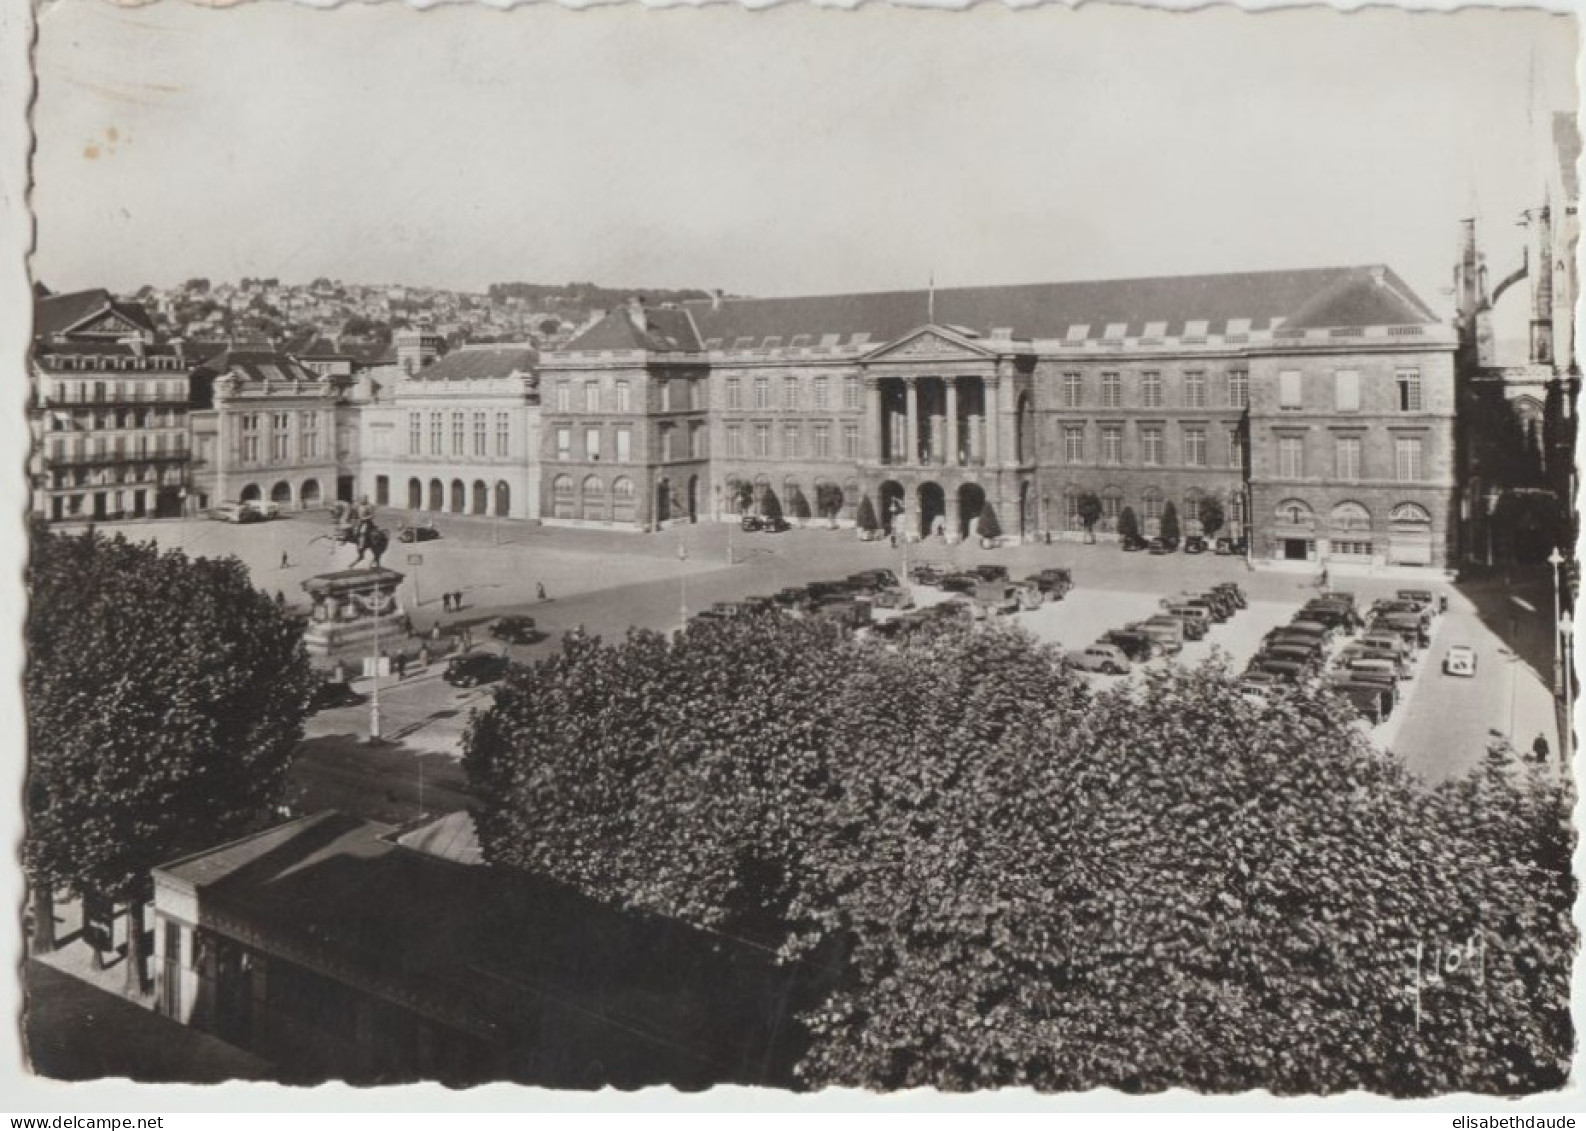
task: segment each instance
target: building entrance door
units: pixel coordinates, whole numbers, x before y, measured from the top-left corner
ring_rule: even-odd
[[[1290,538],[1283,541],[1284,557],[1287,560],[1303,561],[1308,559],[1308,540]]]

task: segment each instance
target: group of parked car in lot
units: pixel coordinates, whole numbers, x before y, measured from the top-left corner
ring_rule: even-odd
[[[1190,535],[1182,541],[1182,552],[1193,555],[1211,552],[1218,556],[1245,556],[1247,545],[1245,538],[1225,538],[1208,539],[1199,535]],[[1153,537],[1149,538],[1139,535],[1126,535],[1121,538],[1120,545],[1124,552],[1147,552],[1153,555],[1162,555],[1177,552],[1181,549],[1181,542],[1176,538]]]
[[[1417,656],[1430,645],[1433,618],[1446,609],[1446,599],[1439,600],[1427,589],[1403,589],[1392,598],[1378,600],[1363,614],[1358,610],[1353,592],[1328,591],[1308,601],[1287,625],[1270,631],[1242,679],[1254,689],[1318,679],[1353,704],[1362,716],[1375,725],[1389,717],[1402,699],[1404,684],[1414,676]],[[1462,675],[1467,655],[1469,674],[1474,674],[1474,653],[1465,646],[1455,646],[1445,664],[1445,671]]]
[[[897,639],[938,618],[983,619],[1039,606],[1044,601],[1060,600],[1074,587],[1070,569],[1052,566],[1020,581],[1012,581],[1005,566],[985,563],[960,571],[949,571],[925,562],[909,571],[913,584],[937,588],[948,594],[948,599],[918,609],[911,589],[890,569],[868,569],[839,580],[817,581],[805,585],[786,588],[773,595],[717,602],[693,616],[695,622],[721,621],[776,612],[796,616],[829,619],[854,629],[867,628],[879,636]],[[896,610],[900,615],[877,620],[876,610]]]
[[[1089,647],[1067,653],[1067,662],[1077,669],[1115,675],[1127,673],[1135,663],[1143,663],[1162,655],[1175,655],[1181,651],[1185,640],[1202,640],[1215,625],[1223,623],[1249,604],[1243,588],[1233,582],[1222,582],[1203,592],[1183,594],[1162,599],[1162,612],[1151,617],[1105,633]]]

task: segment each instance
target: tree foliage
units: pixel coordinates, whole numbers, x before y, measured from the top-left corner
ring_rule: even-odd
[[[763,518],[770,520],[776,520],[783,517],[783,511],[781,503],[773,488],[767,486],[761,491],[759,506],[760,513]]]
[[[1140,528],[1138,518],[1132,507],[1126,505],[1119,514],[1117,533],[1124,540],[1136,539],[1140,538]]]
[[[1211,539],[1225,524],[1226,518],[1223,506],[1220,500],[1213,496],[1205,496],[1200,499],[1197,517],[1200,523],[1203,536]]]
[[[1181,536],[1180,522],[1176,506],[1173,501],[1168,500],[1164,506],[1160,521],[1160,536],[1165,540],[1172,542],[1178,541]]]
[[[823,482],[816,485],[816,507],[819,517],[830,519],[836,518],[841,512],[844,505],[844,496],[842,488],[835,483]]]
[[[1162,670],[1094,697],[1068,672],[1058,654],[1008,626],[935,624],[896,644],[864,641],[820,621],[773,617],[695,625],[675,640],[640,632],[613,646],[574,634],[558,655],[513,673],[464,739],[481,843],[490,862],[547,873],[598,897],[775,943],[790,957],[838,939],[848,958],[847,980],[804,1019],[813,1040],[799,1070],[807,1085],[1084,1088],[1390,1092],[1520,1092],[1562,1086],[1574,1041],[1567,1007],[1573,950],[1570,801],[1556,778],[1498,753],[1476,778],[1432,791],[1371,749],[1346,706],[1319,689],[1295,688],[1255,701],[1220,663]],[[1418,1030],[1410,972],[1417,944],[1440,955],[1475,936],[1485,940],[1481,978],[1423,979]]]
[[[995,508],[989,499],[984,502],[980,512],[978,529],[980,537],[987,539],[996,539],[1001,537],[1002,529]]]
[[[1101,499],[1093,492],[1086,491],[1080,495],[1077,502],[1079,516],[1083,524],[1088,538],[1093,539],[1095,526],[1103,516],[1103,507]]]
[[[856,515],[856,524],[861,531],[868,533],[872,533],[881,528],[871,497],[867,494],[861,498]]]
[[[37,532],[27,573],[30,607],[26,627],[25,693],[30,745],[24,862],[36,885],[134,902],[147,897],[152,867],[254,828],[280,798],[313,684],[299,631],[235,559],[195,559],[91,531],[79,537]]]

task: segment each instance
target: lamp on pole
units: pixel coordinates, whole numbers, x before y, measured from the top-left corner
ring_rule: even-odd
[[[1554,624],[1554,666],[1552,688],[1556,698],[1568,690],[1562,686],[1562,641],[1563,633],[1561,621],[1561,587],[1560,568],[1565,560],[1555,545],[1546,561],[1552,567]]]
[[[1561,670],[1564,711],[1560,724],[1561,728],[1560,739],[1563,760],[1562,764],[1567,768],[1572,766],[1573,758],[1572,659],[1572,641],[1573,625],[1570,616],[1566,613],[1560,619],[1559,630],[1562,641],[1562,663]]]
[[[680,615],[679,632],[685,630],[688,623],[688,609],[686,584],[688,556],[683,534],[687,526],[679,525],[678,549],[680,593]]]
[[[372,639],[373,655],[372,669],[373,673],[368,744],[375,745],[382,742],[380,706],[379,696],[380,686],[380,617],[379,593],[376,589],[375,632]]]

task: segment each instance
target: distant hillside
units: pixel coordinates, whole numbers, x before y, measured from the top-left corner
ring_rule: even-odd
[[[514,282],[490,284],[487,295],[494,304],[516,298],[538,309],[552,310],[559,308],[585,311],[610,309],[637,295],[652,304],[710,298],[710,292],[699,289],[626,288],[603,287],[592,283],[573,283],[554,285]]]

